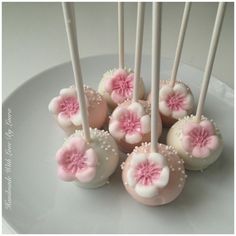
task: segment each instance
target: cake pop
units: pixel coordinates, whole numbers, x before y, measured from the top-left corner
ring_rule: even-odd
[[[57,152],[56,157],[58,165],[58,174],[61,179],[65,181],[73,181],[79,186],[87,188],[96,188],[104,185],[115,170],[118,164],[119,159],[117,146],[110,134],[106,131],[89,128],[88,116],[86,106],[86,101],[83,86],[83,81],[80,66],[80,60],[78,50],[76,35],[75,15],[73,3],[62,3],[65,23],[68,39],[75,81],[77,96],[78,94],[79,103],[81,111],[81,118],[83,130],[79,130],[68,138],[62,146]]]
[[[168,133],[167,138],[167,144],[173,146],[177,151],[179,156],[184,160],[185,164],[185,168],[191,170],[202,170],[206,168],[217,160],[221,153],[223,148],[223,140],[221,135],[219,129],[216,128],[216,124],[202,115],[206,96],[212,70],[214,60],[219,38],[224,15],[225,3],[221,2],[219,5],[211,41],[206,65],[197,109],[196,116],[189,116],[181,119],[176,123],[172,126]]]
[[[49,110],[54,116],[58,124],[65,132],[68,135],[72,134],[77,129],[81,129],[82,127],[81,112],[79,102],[77,98],[76,88],[72,85],[71,87],[62,89],[60,91],[59,96],[53,98],[49,104]],[[93,128],[98,128],[98,129],[102,128],[107,120],[108,116],[108,108],[106,102],[102,96],[94,90],[88,86],[84,86],[85,99],[86,103],[86,109],[88,114],[89,126]]]
[[[87,188],[94,188],[99,187],[107,183],[110,176],[113,174],[117,167],[119,160],[118,148],[114,140],[108,132],[103,130],[94,129],[90,128],[90,140],[88,143],[85,138],[82,130],[78,130],[68,138],[59,150],[57,151],[56,158],[58,165],[58,177],[64,181],[73,181],[79,186]]]
[[[173,148],[162,144],[158,144],[157,126],[158,116],[158,105],[160,69],[161,27],[161,3],[153,2],[153,14],[152,23],[153,27],[152,36],[152,103],[151,131],[151,143],[144,143],[140,146],[135,148],[131,154],[129,154],[127,160],[122,165],[122,177],[123,183],[127,191],[134,199],[143,204],[151,206],[157,206],[169,203],[178,197],[184,187],[185,181],[185,173],[183,163],[178,156]]]
[[[98,88],[98,92],[106,99],[107,103],[111,110],[112,110],[119,104],[123,102],[128,99],[132,98],[133,89],[134,73],[131,69],[124,66],[124,2],[118,2],[118,24],[119,46],[119,68],[112,69],[105,72],[100,82]],[[138,98],[141,99],[144,97],[144,84],[142,78],[139,78],[138,87],[139,85]],[[142,44],[142,38],[140,43]],[[144,27],[140,26],[142,28]]]
[[[137,26],[136,40],[135,61],[135,76],[133,94],[133,100],[128,100],[120,104],[115,109],[110,117],[109,127],[109,131],[114,138],[117,142],[121,150],[125,152],[131,152],[134,148],[134,147],[139,145],[143,142],[150,142],[151,127],[150,123],[151,115],[150,105],[147,101],[139,100],[138,92],[139,90],[139,83],[141,63],[142,42],[143,34],[144,11],[145,3],[138,3]],[[160,119],[158,125],[158,135],[161,135],[162,125]]]
[[[184,83],[180,81],[176,81],[177,74],[181,55],[182,51],[185,34],[189,16],[191,4],[190,2],[186,2],[181,25],[176,51],[172,72],[170,80],[161,80],[160,85],[159,109],[164,127],[169,127],[175,123],[178,119],[182,118],[187,115],[192,114],[194,105],[194,100],[193,95],[189,87]],[[151,101],[151,97],[149,94],[148,100]]]

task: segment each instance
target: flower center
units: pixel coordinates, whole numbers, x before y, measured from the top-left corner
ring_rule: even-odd
[[[129,97],[131,96],[133,87],[133,77],[127,77],[123,75],[121,77],[121,75],[117,77],[118,78],[114,80],[113,85],[113,91],[114,89],[116,93],[122,96]]]
[[[59,112],[63,112],[67,117],[69,117],[76,113],[77,112],[79,108],[79,104],[76,98],[77,97],[68,97],[64,99],[60,102],[59,107]]]
[[[167,102],[167,104],[170,110],[174,111],[178,111],[178,110],[182,109],[184,101],[184,96],[180,94],[177,93],[175,94],[176,93],[169,95],[166,102]]]
[[[159,178],[162,170],[159,166],[153,163],[150,163],[147,159],[147,161],[141,163],[136,167],[136,171],[135,176],[137,182],[142,184],[143,185],[149,185],[153,184],[153,181]]]
[[[140,119],[137,115],[136,113],[128,111],[128,112],[123,115],[120,119],[120,127],[125,133],[129,133],[130,134],[136,132],[141,132],[141,128]]]
[[[87,167],[86,160],[86,159],[83,154],[79,153],[75,151],[74,152],[68,153],[64,165],[65,163],[65,169],[69,172],[73,173],[74,174],[79,170],[83,169]]]
[[[189,134],[193,146],[203,147],[206,146],[209,141],[208,139],[209,135],[208,131],[203,128],[198,128],[200,129],[193,129]]]

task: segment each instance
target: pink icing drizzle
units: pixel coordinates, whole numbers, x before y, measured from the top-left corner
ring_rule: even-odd
[[[208,130],[207,130],[203,128],[196,128],[191,131],[190,131],[188,135],[189,135],[191,141],[193,146],[197,146],[201,147],[205,146],[209,143],[210,139],[209,138],[210,136]]]
[[[113,81],[113,86],[112,90],[115,90],[119,95],[127,97],[131,96],[133,87],[133,77],[129,76],[127,77],[123,75],[118,75]]]
[[[129,134],[137,132],[141,132],[141,128],[140,119],[135,112],[127,111],[122,117],[121,115],[120,122],[120,127],[125,133],[129,133]]]
[[[59,109],[59,112],[63,112],[67,117],[69,117],[75,114],[76,114],[79,109],[79,104],[76,97],[65,97],[67,98],[63,98],[59,103],[58,105]]]
[[[155,180],[159,179],[162,168],[161,168],[157,165],[154,163],[150,163],[147,159],[147,161],[141,163],[137,165],[136,170],[135,176],[137,183],[141,183],[141,184],[146,186],[148,185],[152,185]]]
[[[183,108],[184,103],[185,99],[186,98],[183,95],[179,94],[172,93],[174,94],[168,95],[166,102],[170,110],[175,111],[182,110]]]

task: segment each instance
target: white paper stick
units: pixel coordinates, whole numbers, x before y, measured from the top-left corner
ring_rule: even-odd
[[[222,25],[226,3],[224,2],[220,2],[218,6],[218,8],[214,27],[213,31],[209,50],[206,64],[203,79],[202,85],[199,98],[197,110],[196,115],[197,121],[200,122],[203,111],[205,101],[208,87],[210,79],[214,61],[218,43]]]
[[[160,67],[161,45],[161,3],[154,2],[153,4],[152,11],[152,61],[151,65],[152,71],[151,77],[152,81],[151,86],[151,119],[151,148],[152,152],[157,152],[158,134],[157,130],[159,119],[158,121],[159,103],[159,91],[160,71]]]
[[[140,76],[141,66],[142,53],[143,37],[144,19],[145,7],[145,3],[143,2],[138,2],[137,13],[137,17],[136,36],[135,55],[134,79],[134,83],[133,96],[133,100],[134,102],[138,100]]]
[[[124,68],[124,3],[122,2],[118,2],[118,32],[119,48],[119,68]]]
[[[80,65],[80,61],[78,47],[77,42],[76,29],[75,16],[74,7],[73,3],[71,3],[65,2],[67,3],[62,3],[64,18],[66,29],[68,40],[71,58],[74,75],[75,82],[77,94],[81,112],[82,118],[82,125],[85,136],[86,141],[90,142],[90,135],[88,119],[87,114],[87,109],[85,103],[85,99],[83,83],[82,74]]]
[[[185,35],[190,12],[191,4],[190,2],[187,2],[186,1],[181,24],[178,40],[177,45],[174,62],[172,70],[171,78],[170,83],[171,86],[173,87],[175,83],[178,70],[180,59],[182,51]]]

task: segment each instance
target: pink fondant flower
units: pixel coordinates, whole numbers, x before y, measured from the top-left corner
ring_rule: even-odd
[[[184,125],[182,132],[182,145],[184,149],[185,150],[193,156],[199,158],[204,158],[208,156],[209,156],[210,152],[214,150],[218,147],[219,143],[219,139],[217,135],[215,135],[214,128],[211,122],[207,120],[204,120],[199,123],[189,122]]]
[[[124,138],[127,143],[133,144],[138,143],[142,140],[142,136],[150,132],[150,116],[145,114],[144,108],[143,107],[140,103],[136,102],[130,104],[127,108],[117,107],[112,114],[110,123],[109,124],[109,131],[113,137],[114,137],[119,140]]]
[[[193,106],[193,99],[192,94],[188,93],[187,88],[184,84],[180,83],[175,83],[174,87],[171,87],[171,86],[167,84],[163,86],[160,90],[159,103],[159,109],[162,114],[166,116],[171,116],[176,119],[182,118],[187,115],[187,110],[191,109]]]
[[[159,192],[158,190],[165,187],[169,181],[169,168],[166,160],[161,154],[157,153],[135,153],[132,158],[130,162],[130,166],[127,172],[127,184],[134,189],[137,194],[142,197],[149,198],[156,196]]]
[[[97,158],[96,152],[86,144],[85,140],[79,137],[73,137],[68,141],[69,142],[57,151],[56,157],[58,164],[58,174],[61,179],[65,181],[71,181],[78,180],[81,182],[90,182],[94,178],[96,174]]]
[[[105,89],[111,96],[112,100],[116,103],[121,103],[127,99],[131,98],[133,90],[133,84],[134,74],[132,73],[128,73],[126,70],[122,69],[118,69],[112,76],[111,78],[107,79],[107,81],[105,83]]]
[[[75,88],[73,87],[68,87],[70,88],[61,89],[60,93],[58,97],[53,98],[49,104],[49,111],[56,115],[58,121],[61,126],[67,127],[73,124],[73,125],[78,126],[82,124],[82,120],[78,102]],[[86,100],[86,105],[88,105],[87,98]]]

